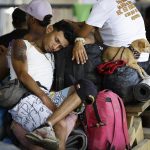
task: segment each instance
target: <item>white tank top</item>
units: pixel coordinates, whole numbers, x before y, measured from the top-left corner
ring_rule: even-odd
[[[53,54],[47,53],[43,54],[39,52],[35,46],[28,42],[29,41],[24,40],[25,43],[27,48],[26,54],[27,56],[28,72],[31,77],[36,81],[38,81],[49,90],[50,90],[51,86],[52,86],[54,70],[54,58]],[[8,60],[10,68],[10,74],[11,80],[17,78],[16,74],[12,66],[12,64],[9,56]]]

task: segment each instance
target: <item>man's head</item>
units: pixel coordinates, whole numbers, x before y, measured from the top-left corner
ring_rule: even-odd
[[[25,28],[26,26],[26,13],[20,9],[18,8],[17,8],[13,11],[12,16],[12,23],[15,29],[16,28]]]
[[[47,30],[47,34],[44,36],[43,41],[43,45],[44,49],[48,52],[54,52],[59,50],[64,47],[68,46],[69,44],[73,44],[74,40],[75,40],[76,36],[73,29],[69,23],[63,20],[58,22],[54,24],[52,25],[54,26],[48,26]]]
[[[34,28],[37,26],[45,27],[49,24],[51,23],[52,13],[52,8],[49,2],[47,1],[49,0],[32,0],[29,4],[23,5],[19,7],[22,10],[27,13],[27,22],[29,29]]]

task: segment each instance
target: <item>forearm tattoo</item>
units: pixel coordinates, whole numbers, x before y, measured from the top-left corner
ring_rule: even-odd
[[[27,60],[26,54],[26,50],[27,48],[24,42],[25,41],[19,40],[15,40],[13,44],[12,51],[12,57],[17,60],[22,61],[23,61],[23,62]]]

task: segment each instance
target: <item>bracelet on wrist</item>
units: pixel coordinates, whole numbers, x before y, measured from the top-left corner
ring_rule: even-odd
[[[86,42],[84,38],[80,37],[77,37],[75,40],[75,42],[79,42],[78,41],[82,42],[83,45],[85,45],[85,41]]]

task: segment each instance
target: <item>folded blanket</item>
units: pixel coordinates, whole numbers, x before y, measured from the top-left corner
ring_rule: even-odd
[[[144,102],[150,99],[150,78],[145,78],[147,79],[142,80],[142,82],[138,83],[140,84],[135,85],[133,89],[133,93],[135,100],[139,101]]]
[[[68,138],[66,145],[66,150],[86,150],[87,148],[87,137],[84,132],[84,131],[78,128],[76,129],[74,129]]]

